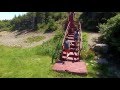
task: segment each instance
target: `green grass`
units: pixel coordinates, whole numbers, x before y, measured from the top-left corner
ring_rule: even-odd
[[[93,77],[88,75],[87,76],[83,76],[73,75],[69,73],[59,73],[52,70],[52,68],[53,64],[51,64],[52,56],[53,51],[54,53],[55,47],[59,42],[55,42],[61,37],[62,32],[61,34],[57,35],[52,39],[49,41],[44,43],[43,45],[35,47],[35,48],[24,49],[16,47],[10,47],[0,46],[0,53],[1,51],[0,58],[0,77],[3,78],[72,78]],[[89,73],[90,72],[94,69],[90,69]]]
[[[23,49],[18,47],[10,47],[0,46],[0,52],[3,52],[0,55],[0,77],[3,78],[81,78],[81,76],[69,74],[67,73],[59,73],[52,70],[53,63],[51,65],[52,55],[55,50],[57,44],[62,42],[59,42],[58,39],[62,37],[62,33],[58,32],[60,34],[58,34],[52,39],[44,43],[43,44],[43,45],[32,48],[27,49]]]
[[[89,50],[88,41],[88,33],[84,32],[82,34],[82,38],[83,44],[82,42],[83,46],[82,44],[83,51],[84,50],[88,51]]]
[[[52,70],[52,68],[53,64],[51,64],[52,56],[53,51],[54,53],[55,47],[59,42],[55,42],[61,37],[62,32],[60,35],[56,35],[54,38],[49,41],[45,42],[43,45],[32,48],[23,49],[19,47],[12,47],[0,46],[0,78],[96,78],[101,77],[96,73],[100,73],[101,75],[105,75],[102,77],[107,77],[108,73],[107,67],[106,65],[102,66],[97,64],[95,60],[93,59],[94,57],[93,52],[89,51],[84,53],[87,54],[87,59],[86,57],[84,61],[88,64],[87,65],[88,75],[86,76],[82,76],[74,75],[67,73],[59,73]],[[86,41],[85,43],[87,43],[87,41],[88,40],[83,40]],[[86,44],[86,47],[88,47],[88,44]],[[84,41],[83,44],[84,45]]]
[[[96,69],[97,65],[94,60],[95,54],[92,50],[89,49],[88,42],[88,33],[87,32],[83,32],[82,35],[82,41],[83,41],[82,45],[83,43],[82,47],[83,47],[81,51],[81,55],[82,61],[83,59],[86,63],[88,72],[87,78],[90,78],[97,77],[96,72],[97,74],[98,69]]]
[[[52,65],[54,64],[51,64],[51,57],[47,56],[37,55],[36,52],[36,47],[34,48],[28,49],[14,48],[10,47],[0,46],[0,52],[3,52],[0,55],[0,77],[3,78],[70,78],[81,77],[79,76],[66,73],[58,73],[52,70]]]
[[[31,36],[33,37],[28,37],[26,41],[24,41],[28,43],[39,42],[41,40],[45,39],[45,36]]]
[[[95,54],[95,52],[89,48],[88,43],[88,33],[87,32],[83,32],[83,37],[82,35],[83,41],[83,50],[82,48],[81,54],[82,60],[84,60],[86,62],[87,66],[88,73],[87,77],[90,78],[103,78],[114,77],[116,76],[109,76],[112,75],[110,71],[107,69],[112,66],[108,65],[110,64],[107,64],[103,65],[105,64],[102,65],[97,63],[95,59],[94,60]]]
[[[17,47],[12,47],[0,46],[0,53],[1,51],[0,58],[0,77],[3,78],[77,78],[88,77],[92,77],[92,75],[82,76],[74,75],[67,73],[59,73],[52,70],[53,63],[52,65],[51,62],[52,58],[52,53],[53,53],[58,42],[55,42],[61,37],[61,33],[60,35],[56,35],[54,38],[49,41],[44,43],[43,45],[32,48],[24,49]],[[93,69],[88,69],[90,73]],[[91,66],[90,64],[89,66]]]

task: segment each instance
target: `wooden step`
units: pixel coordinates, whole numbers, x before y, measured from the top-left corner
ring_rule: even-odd
[[[63,60],[68,61],[79,61],[79,57],[75,58],[77,57],[68,57],[66,60],[66,56],[62,56],[62,60],[65,61]]]
[[[74,37],[74,35],[66,35],[69,37]]]
[[[68,36],[74,36],[74,34],[68,34]]]
[[[67,37],[69,41],[70,40],[74,40],[74,37]]]
[[[74,43],[76,42],[73,40],[68,40],[69,42]]]
[[[70,37],[74,37],[74,34],[69,34],[66,36]]]
[[[73,40],[67,40],[70,42],[76,42]],[[78,43],[79,43],[79,42],[78,41]]]
[[[69,57],[77,57],[75,58],[79,57],[78,53],[76,52],[70,52],[69,55]],[[63,56],[66,56],[66,52],[64,50],[63,52]]]
[[[76,46],[72,44],[71,46],[70,44],[70,48],[78,48],[78,46]]]
[[[61,72],[66,72],[79,75],[87,75],[88,72],[87,69],[86,63],[84,61],[76,62],[72,63],[74,62],[64,61],[64,65],[63,62],[58,61],[58,62],[55,63],[52,68],[54,71]]]
[[[74,31],[73,33],[69,33],[68,35],[74,35]]]
[[[70,48],[70,52],[78,52],[79,49],[77,48],[77,50],[75,50],[76,48]],[[63,51],[65,51],[64,48]]]

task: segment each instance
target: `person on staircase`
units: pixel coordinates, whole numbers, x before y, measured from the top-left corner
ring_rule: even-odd
[[[66,60],[69,56],[70,50],[70,45],[72,44],[68,39],[68,37],[66,37],[64,42],[63,49],[65,50],[66,54]]]
[[[75,46],[79,45],[78,44],[79,32],[78,28],[76,31],[75,29],[74,36]]]
[[[69,25],[70,27],[69,33],[73,33],[75,27],[74,22],[75,13],[74,12],[70,12],[69,15],[68,23],[69,22],[71,24]]]
[[[69,12],[68,22],[69,21],[70,22],[74,22],[75,14],[75,12]]]

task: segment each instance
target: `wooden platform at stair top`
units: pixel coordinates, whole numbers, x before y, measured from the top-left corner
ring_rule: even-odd
[[[64,63],[61,61],[59,61],[54,64],[52,69],[55,71],[62,72],[66,72],[80,75],[86,75],[87,74],[87,70],[86,65],[84,61],[74,62],[75,63],[68,61],[64,61]]]

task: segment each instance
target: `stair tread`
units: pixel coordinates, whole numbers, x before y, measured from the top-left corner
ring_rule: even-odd
[[[69,55],[71,55],[74,56],[72,55],[78,56],[78,53],[76,52],[70,52]],[[66,55],[66,52],[64,50],[63,53],[64,54]]]
[[[70,52],[78,52],[80,50],[77,48],[70,48]],[[65,51],[64,48],[63,51]],[[77,49],[79,50],[74,50]]]
[[[78,53],[79,49],[79,45],[76,46],[75,44],[74,37],[74,33],[70,33],[66,36],[68,37],[68,41],[72,43],[72,45],[70,45],[70,49],[69,58],[68,56],[67,60],[71,61],[75,61],[79,60],[79,56]],[[65,50],[63,48],[62,55],[62,59],[65,60],[66,60],[66,54]],[[79,44],[79,41],[78,42]],[[76,51],[76,49],[77,49],[77,50]]]
[[[68,39],[69,42],[75,42],[75,40],[71,40],[70,38],[70,40]],[[79,41],[78,42],[79,44]]]
[[[77,61],[75,60],[79,60],[79,57],[68,57],[67,60],[73,61],[73,60]],[[67,59],[66,58],[66,56],[62,56],[63,59]]]

